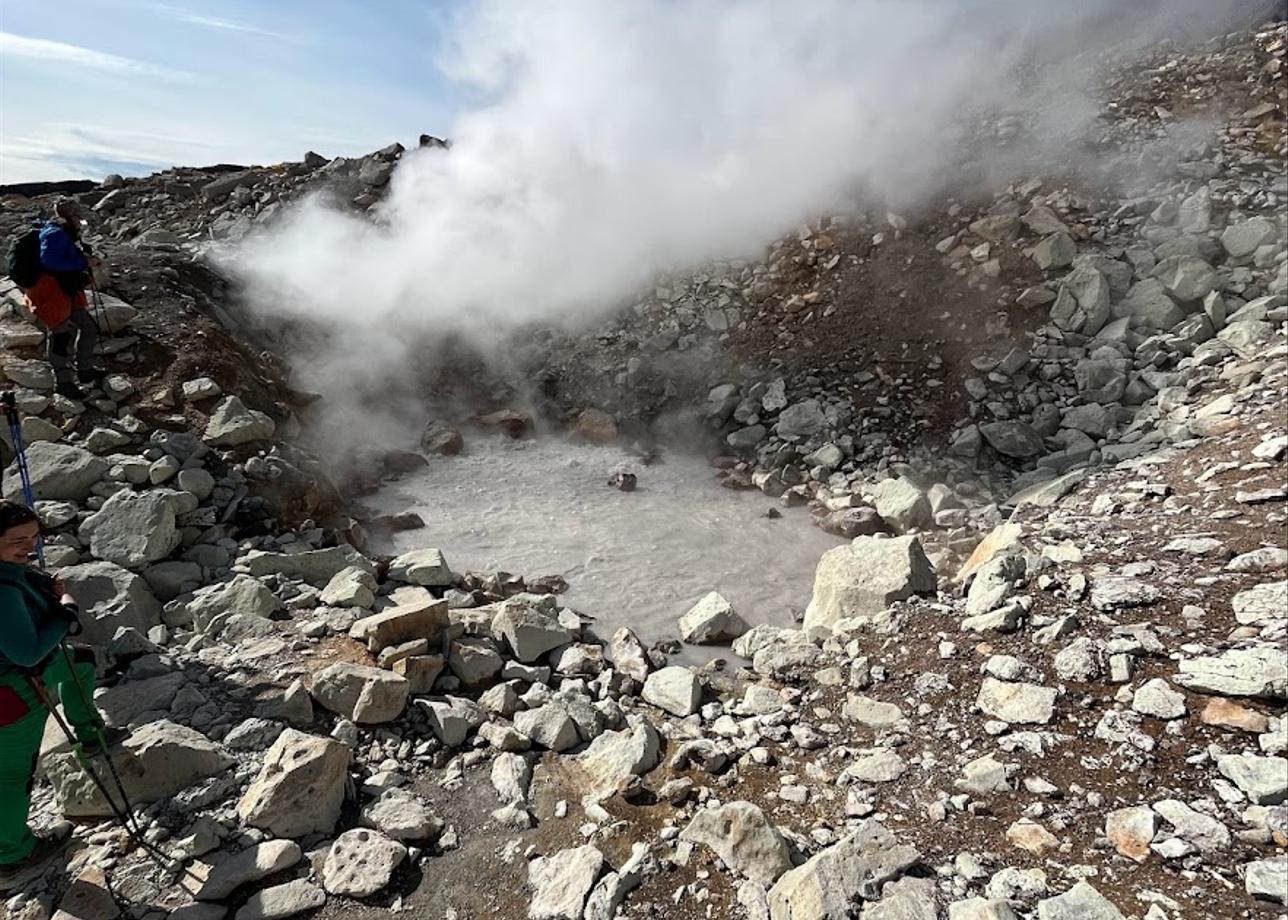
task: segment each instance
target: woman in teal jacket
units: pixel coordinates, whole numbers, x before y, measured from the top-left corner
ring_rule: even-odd
[[[60,849],[68,835],[65,825],[53,836],[36,837],[26,825],[36,764],[49,710],[45,704],[55,688],[68,722],[76,732],[84,757],[97,753],[102,723],[91,703],[94,684],[94,659],[91,649],[64,650],[63,639],[79,630],[74,600],[63,589],[61,582],[28,564],[39,540],[40,524],[35,512],[23,505],[0,500],[0,891],[8,890],[38,872],[45,862]]]

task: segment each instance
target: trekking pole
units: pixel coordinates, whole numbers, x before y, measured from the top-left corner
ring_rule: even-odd
[[[23,494],[26,505],[35,512],[35,497],[26,456],[25,440],[22,432],[20,415],[16,405],[16,399],[12,390],[0,395],[0,404],[7,418],[15,455],[15,463],[18,469]],[[36,543],[36,553],[39,565],[43,572],[45,565],[43,534],[38,532]]]
[[[180,880],[185,876],[200,885],[204,883],[204,879],[183,865],[183,861],[170,855],[145,839],[144,834],[134,815],[109,755],[106,758],[121,793],[124,805],[118,804],[99,775],[89,764],[89,758],[75,752],[78,743],[69,726],[54,706],[46,688],[37,676],[28,676],[26,680],[40,702],[50,712],[64,737],[73,748],[73,754],[79,767],[87,775],[104,799],[115,823],[121,827],[128,839],[142,850],[145,856],[155,863],[164,871],[177,874],[176,883],[189,894],[195,896],[195,892]]]
[[[91,296],[91,301],[93,305],[95,322],[100,335],[104,332],[103,315],[103,307],[101,295],[99,291],[91,268],[89,272],[89,276]],[[107,333],[111,334],[113,330],[108,327]]]

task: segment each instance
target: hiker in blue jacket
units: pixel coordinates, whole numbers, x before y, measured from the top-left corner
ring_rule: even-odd
[[[25,291],[34,315],[48,330],[47,357],[54,371],[58,394],[77,399],[84,397],[76,382],[90,385],[104,375],[94,364],[94,352],[99,333],[97,325],[89,310],[85,290],[92,279],[89,246],[81,241],[80,230],[83,214],[81,207],[74,199],[63,198],[55,206],[55,217],[42,228],[39,235],[42,274],[36,284]],[[76,352],[74,367],[72,357],[73,344]]]

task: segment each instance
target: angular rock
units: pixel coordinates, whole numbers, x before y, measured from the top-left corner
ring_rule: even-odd
[[[48,441],[40,441],[27,445],[26,458],[34,499],[84,502],[93,486],[101,480],[110,467],[106,461],[79,447]],[[15,462],[6,470],[3,477],[5,499],[23,501],[21,479]]]
[[[585,903],[605,865],[603,854],[592,845],[560,851],[549,857],[538,857],[530,862],[528,868],[528,883],[533,892],[528,911],[529,920],[582,920]]]
[[[315,587],[322,588],[338,573],[349,567],[357,567],[374,574],[375,568],[371,562],[349,546],[337,546],[324,549],[295,553],[277,553],[254,551],[247,554],[243,560],[250,574],[257,577],[280,575],[291,579],[304,581]]]
[[[680,835],[680,839],[709,847],[733,872],[764,885],[770,885],[792,866],[789,849],[785,838],[758,807],[747,801],[734,801],[717,808],[700,810]]]
[[[403,789],[393,788],[383,792],[380,798],[369,804],[363,809],[361,822],[364,826],[376,829],[392,839],[405,842],[423,842],[435,838],[443,830],[443,822],[435,816],[427,804],[418,796]]]
[[[985,441],[999,453],[1004,456],[1022,460],[1034,457],[1046,452],[1046,447],[1040,434],[1030,425],[1017,421],[995,421],[978,426]]]
[[[406,706],[411,686],[406,679],[387,670],[343,662],[339,662],[325,668],[314,677],[311,692],[315,700],[328,710],[360,724],[378,724],[396,719]]]
[[[267,753],[258,777],[249,786],[237,806],[238,817],[245,823],[284,837],[301,837],[311,833],[330,834],[338,820],[343,803],[350,759],[349,747],[337,741],[288,729],[277,738]]]
[[[167,798],[202,780],[218,775],[231,767],[234,761],[222,747],[195,730],[169,721],[160,720],[135,729],[113,756],[113,764],[132,803],[145,804]],[[45,771],[54,787],[62,812],[69,817],[106,817],[112,814],[111,808],[98,789],[82,770],[74,754],[54,754],[46,760]]]
[[[248,575],[236,575],[229,581],[200,589],[185,606],[190,619],[199,629],[203,629],[218,616],[240,614],[267,619],[278,607],[278,599],[262,582]]]
[[[325,858],[320,875],[323,886],[328,893],[358,898],[370,896],[388,886],[396,869],[407,857],[407,847],[375,830],[360,828],[346,831],[335,840]]]
[[[661,742],[657,731],[646,720],[641,720],[630,728],[622,731],[607,731],[595,738],[586,749],[574,761],[590,776],[592,796],[603,797],[615,791],[621,783],[633,776],[643,776],[655,768],[661,759]]]
[[[885,882],[895,879],[918,860],[919,854],[914,847],[897,843],[895,835],[877,821],[862,821],[856,831],[780,877],[768,894],[771,920],[849,920],[855,900],[876,900]]]
[[[1288,699],[1288,662],[1280,649],[1265,644],[1245,649],[1231,649],[1216,655],[1181,659],[1174,681],[1191,690],[1235,697],[1263,697],[1273,699]]]
[[[696,712],[701,702],[702,688],[699,678],[690,668],[679,666],[670,666],[650,674],[644,685],[642,697],[645,701],[679,718],[684,718]]]
[[[1156,812],[1148,806],[1142,805],[1112,811],[1106,816],[1105,833],[1117,852],[1139,863],[1146,862],[1150,853],[1150,845],[1159,827],[1159,818]]]
[[[520,662],[530,663],[553,650],[572,641],[574,636],[559,620],[556,614],[539,609],[518,599],[513,599],[502,604],[500,611],[492,620],[492,633],[499,639],[503,639]]]
[[[439,647],[450,625],[449,604],[445,601],[431,600],[392,607],[354,622],[349,631],[349,636],[366,644],[369,651],[375,652],[415,640],[425,640],[431,648]]]
[[[1057,693],[1055,689],[1031,684],[1003,682],[991,677],[985,677],[975,704],[985,713],[997,719],[1012,724],[1047,724],[1052,717]]]
[[[301,848],[292,840],[270,840],[247,848],[216,863],[197,892],[196,897],[201,900],[212,901],[222,900],[242,886],[285,870],[297,864],[304,857]]]
[[[272,419],[264,413],[247,408],[237,396],[228,396],[217,405],[211,415],[203,436],[204,441],[216,446],[234,447],[260,440],[266,440],[273,437],[276,427]]]
[[[1174,719],[1183,717],[1187,712],[1184,695],[1172,689],[1168,683],[1160,677],[1147,682],[1134,692],[1132,706],[1135,711],[1162,719]]]
[[[233,920],[281,920],[321,907],[326,901],[326,894],[323,889],[302,878],[287,883],[267,888],[253,894],[237,912]]]
[[[892,526],[896,532],[903,533],[928,528],[932,522],[931,508],[927,496],[907,479],[895,478],[882,480],[871,491],[872,503],[880,517]]]
[[[682,641],[694,645],[726,643],[742,635],[748,629],[748,625],[735,611],[731,604],[717,592],[710,592],[695,604],[678,622]]]
[[[1276,805],[1288,800],[1288,757],[1266,757],[1249,754],[1229,754],[1216,757],[1218,771],[1237,786],[1255,805]]]
[[[937,576],[915,535],[895,538],[858,537],[848,546],[838,547],[825,553],[820,560],[815,576],[813,594],[804,618],[805,629],[823,626],[830,627],[843,618],[878,623],[892,603],[920,594],[933,594],[937,589]]]

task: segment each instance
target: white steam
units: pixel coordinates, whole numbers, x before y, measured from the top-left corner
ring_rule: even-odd
[[[304,383],[326,390],[320,377],[370,380],[404,366],[405,350],[426,333],[453,330],[484,332],[528,321],[587,317],[612,308],[662,270],[751,253],[808,216],[853,206],[860,192],[901,208],[952,181],[946,173],[963,143],[957,128],[973,110],[1027,113],[1042,125],[1052,146],[1064,144],[1095,114],[1074,77],[1090,68],[1070,65],[1072,51],[1097,50],[1104,36],[1127,37],[1118,9],[1130,6],[1136,35],[1150,37],[1159,23],[1134,4],[1095,0],[818,0],[802,5],[773,0],[552,0],[532,3],[478,2],[461,17],[440,65],[466,96],[485,100],[449,130],[453,149],[410,151],[398,167],[376,221],[331,210],[320,198],[304,203],[237,253],[236,265],[254,302],[277,315],[321,320],[332,333]],[[1214,4],[1178,0],[1159,6],[1170,24]],[[1017,81],[1018,66],[1038,78]]]

